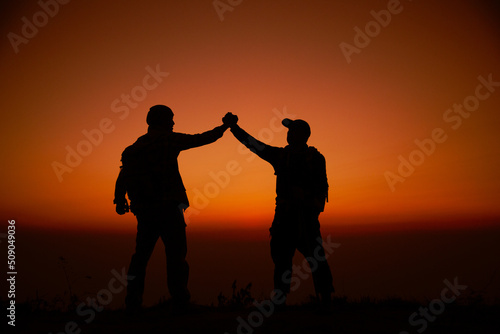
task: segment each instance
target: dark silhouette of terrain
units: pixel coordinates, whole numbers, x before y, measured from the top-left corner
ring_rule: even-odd
[[[172,301],[168,300],[155,306],[143,309],[141,313],[131,316],[124,309],[103,311],[98,313],[90,323],[86,324],[74,312],[36,309],[28,302],[18,305],[18,319],[15,333],[65,333],[65,327],[71,324],[76,332],[97,334],[102,333],[229,333],[340,333],[416,333],[422,326],[411,326],[408,320],[409,316],[426,305],[420,303],[398,299],[372,300],[368,298],[348,302],[345,297],[332,298],[332,312],[328,314],[319,313],[317,301],[313,301],[299,305],[291,305],[284,311],[269,312],[269,308],[265,309],[259,306],[264,302],[248,303],[250,292],[248,287],[239,289],[221,305],[196,305],[182,313],[176,312]],[[470,333],[497,333],[500,328],[498,321],[500,305],[492,305],[476,304],[465,299],[448,307],[445,311],[434,320],[426,323],[425,333],[453,334]],[[246,298],[236,299],[247,296],[247,303],[243,302]]]

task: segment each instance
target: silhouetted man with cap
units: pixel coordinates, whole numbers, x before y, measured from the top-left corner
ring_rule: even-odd
[[[189,268],[186,258],[187,250],[185,224],[183,212],[189,205],[188,200],[178,167],[177,157],[181,151],[215,142],[223,135],[229,125],[222,125],[201,134],[192,135],[173,132],[174,123],[172,110],[163,104],[151,107],[147,115],[148,132],[137,139],[135,143],[124,150],[122,154],[122,166],[116,183],[114,204],[116,204],[116,212],[121,215],[130,210],[125,196],[127,194],[130,201],[130,209],[137,219],[136,250],[132,257],[128,272],[129,279],[127,287],[126,306],[128,310],[135,311],[141,307],[147,264],[159,237],[163,240],[167,262],[167,284],[174,303],[181,305],[186,304],[191,297],[187,288]]]
[[[311,269],[316,293],[325,307],[330,305],[331,295],[334,291],[331,272],[325,255],[320,232],[319,215],[324,209],[328,194],[328,184],[326,174],[326,160],[316,148],[306,145],[311,132],[308,123],[302,120],[283,119],[282,124],[288,128],[287,139],[288,145],[283,148],[275,147],[262,143],[250,135],[237,125],[238,118],[229,112],[223,119],[224,123],[229,125],[233,134],[237,139],[258,156],[272,165],[277,176],[276,189],[277,196],[274,220],[270,229],[271,235],[271,256],[275,265],[274,274],[274,288],[286,296],[290,291],[292,267],[292,260],[296,249],[302,253],[306,259],[315,259],[309,262]]]

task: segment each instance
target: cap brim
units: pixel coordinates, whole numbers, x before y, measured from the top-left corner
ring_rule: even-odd
[[[282,125],[288,128],[290,127],[293,122],[291,119],[286,118],[282,120]]]

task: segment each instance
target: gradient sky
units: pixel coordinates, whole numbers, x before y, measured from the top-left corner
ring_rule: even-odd
[[[199,133],[217,126],[226,112],[238,114],[242,128],[271,145],[286,146],[286,130],[278,125],[283,117],[306,119],[313,130],[309,144],[318,148],[326,158],[331,200],[322,216],[324,224],[424,221],[436,225],[453,224],[477,225],[499,222],[500,86],[493,93],[483,88],[481,94],[490,93],[457,129],[443,119],[446,111],[475,93],[481,76],[500,82],[500,29],[495,1],[401,1],[398,12],[348,62],[340,47],[341,43],[354,44],[356,31],[374,19],[370,11],[386,10],[388,1],[245,1],[219,16],[211,0],[198,1],[72,1],[60,7],[27,43],[13,46],[8,33],[22,35],[24,16],[31,22],[41,9],[35,0],[2,5],[1,82],[1,116],[2,187],[0,209],[7,220],[13,218],[27,226],[48,226],[59,229],[134,229],[134,216],[117,216],[112,205],[114,185],[119,169],[121,151],[146,131],[145,115],[150,106],[163,103],[173,108],[176,132]],[[193,207],[186,212],[189,222],[208,227],[241,226],[269,226],[273,215],[275,177],[271,166],[242,149],[229,131],[223,138],[211,145],[181,153],[178,163]],[[429,139],[436,128],[442,128],[446,137],[403,183],[395,183],[393,192],[386,179],[386,172],[398,173],[399,157],[407,159],[417,148],[415,140]],[[66,165],[67,146],[75,150],[86,137],[83,133],[97,128],[106,121],[108,131],[79,163],[59,179],[53,168],[54,161]],[[148,78],[146,95],[140,96],[148,68],[161,70],[158,82]],[[227,170],[229,164],[232,174],[227,181],[217,184],[212,176]],[[134,93],[141,98],[128,105],[122,101],[122,94]]]

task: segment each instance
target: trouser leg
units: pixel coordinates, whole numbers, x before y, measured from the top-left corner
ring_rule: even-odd
[[[162,239],[164,243],[165,247],[167,274],[167,284],[170,294],[175,302],[187,302],[190,298],[190,294],[187,287],[189,274],[189,266],[186,260],[187,248],[185,225],[176,223],[174,226],[168,228],[162,235]]]
[[[133,308],[140,307],[142,304],[146,271],[147,265],[159,236],[157,229],[152,228],[142,219],[138,217],[138,229],[136,239],[136,250],[131,259],[128,272],[128,276],[131,277],[128,282],[127,289],[126,304],[127,308]]]
[[[309,264],[312,274],[313,281],[316,294],[321,296],[324,299],[330,299],[331,295],[334,291],[332,274],[326,258],[324,248],[323,248],[321,235],[319,230],[313,231],[304,235],[305,238],[298,248],[300,252],[304,255]]]
[[[285,295],[289,293],[292,274],[293,257],[295,252],[295,246],[292,241],[285,235],[275,233],[272,237],[270,245],[271,251],[271,255],[274,265],[274,289],[282,291]]]

